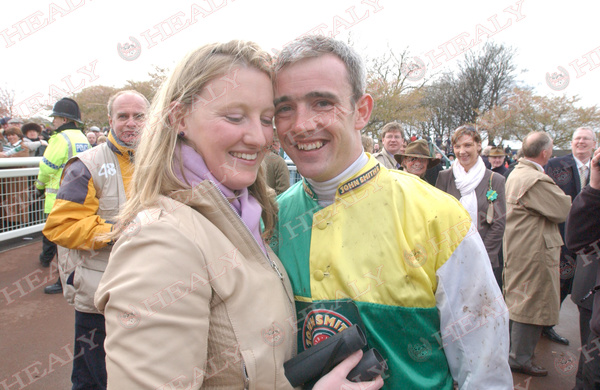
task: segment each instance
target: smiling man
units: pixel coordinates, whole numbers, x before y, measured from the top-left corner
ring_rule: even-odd
[[[352,324],[359,324],[364,329],[368,343],[382,354],[390,368],[384,376],[386,389],[453,389],[453,378],[462,388],[503,389],[512,388],[512,378],[508,364],[508,316],[500,291],[495,282],[481,237],[472,229],[469,215],[456,199],[434,188],[411,174],[388,169],[363,151],[360,131],[368,122],[373,106],[373,98],[365,92],[366,78],[363,60],[345,43],[321,36],[310,36],[291,43],[282,50],[275,64],[275,123],[281,144],[304,178],[279,197],[278,229],[273,245],[286,269],[292,284],[298,316],[299,349],[303,350]],[[452,330],[456,323],[466,319],[477,325],[455,335]],[[486,303],[480,299],[485,296],[491,299]]]
[[[383,150],[375,154],[374,157],[385,167],[389,169],[401,169],[401,165],[393,158],[397,154],[404,153],[406,147],[405,143],[403,130],[400,124],[396,122],[391,122],[382,127],[381,134],[383,146]]]

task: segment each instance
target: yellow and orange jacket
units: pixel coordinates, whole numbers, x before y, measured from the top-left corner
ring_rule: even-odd
[[[91,149],[69,160],[65,169],[55,204],[47,219],[43,232],[45,236],[59,246],[59,269],[65,290],[65,297],[79,312],[98,313],[93,303],[93,297],[100,279],[105,270],[111,248],[109,239],[99,237],[111,231],[116,216],[126,200],[126,191],[131,180],[134,151],[118,141],[111,132],[107,142]]]

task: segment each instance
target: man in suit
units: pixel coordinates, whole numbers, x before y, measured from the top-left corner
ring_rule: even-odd
[[[593,130],[588,127],[580,127],[574,131],[571,144],[572,154],[550,160],[545,167],[545,171],[565,193],[573,200],[581,190],[589,181],[590,164],[592,153],[596,146],[596,136]],[[566,297],[572,290],[574,277],[576,266],[576,254],[563,245],[561,249],[560,265],[561,285],[561,291],[560,302],[562,303]],[[543,334],[553,341],[563,344],[568,345],[569,341],[565,338],[557,334],[553,328],[545,328]],[[565,223],[559,225],[560,232],[564,242],[564,233]]]
[[[403,130],[400,124],[396,122],[392,122],[385,125],[382,129],[381,134],[383,146],[383,150],[373,155],[382,165],[388,169],[401,169],[400,164],[395,160],[394,155],[404,153],[406,147],[405,143]]]
[[[523,156],[506,182],[506,230],[504,238],[505,266],[504,271],[504,296],[509,310],[511,325],[511,343],[509,361],[512,370],[533,376],[546,376],[549,371],[534,364],[532,358],[544,326],[552,326],[558,323],[560,307],[559,259],[562,242],[558,228],[558,224],[565,221],[571,205],[571,199],[543,172],[543,165],[547,164],[552,152],[553,142],[546,132],[534,132],[527,135],[523,142]]]

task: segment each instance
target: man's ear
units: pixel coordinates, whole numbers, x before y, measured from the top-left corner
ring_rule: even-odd
[[[368,94],[364,94],[358,101],[356,104],[356,114],[355,129],[362,130],[367,125],[371,115],[373,108],[373,103],[374,105],[373,98]]]

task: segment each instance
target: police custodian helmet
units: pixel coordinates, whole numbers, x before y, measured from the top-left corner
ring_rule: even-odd
[[[53,108],[53,112],[48,116],[55,117],[62,117],[70,119],[82,124],[80,110],[78,105],[73,99],[67,98],[62,98],[55,103]]]

